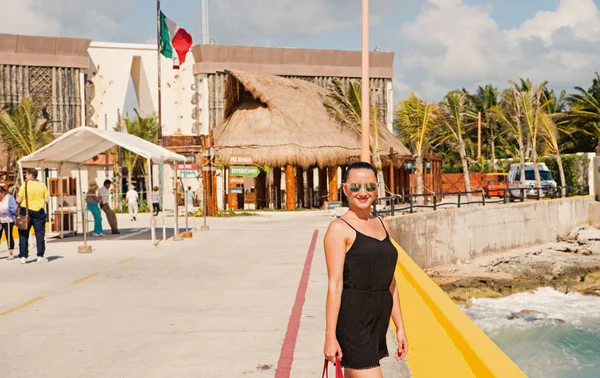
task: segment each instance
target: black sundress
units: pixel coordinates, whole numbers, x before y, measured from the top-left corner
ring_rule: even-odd
[[[343,271],[343,289],[336,331],[336,336],[341,348],[343,355],[341,362],[342,367],[354,369],[368,369],[380,366],[380,359],[388,356],[386,336],[389,325],[393,302],[392,295],[389,290],[393,277],[398,256],[398,252],[392,243],[386,229],[386,236],[382,241],[360,232],[343,219],[339,218],[356,231],[356,239],[346,254]],[[378,218],[383,225],[382,220]]]

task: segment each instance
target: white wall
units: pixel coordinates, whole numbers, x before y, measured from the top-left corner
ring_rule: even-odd
[[[582,196],[559,199],[476,207],[425,212],[388,218],[393,237],[420,267],[428,267],[456,262],[458,259],[465,260],[481,255],[555,241],[557,236],[565,234],[575,227],[587,223],[589,218],[589,208],[594,196]]]
[[[157,46],[149,44],[136,44],[92,42],[88,50],[91,61],[88,77],[94,84],[94,96],[91,102],[94,112],[91,121],[102,129],[107,125],[110,130],[116,125],[118,118],[117,108],[123,113],[130,77],[136,92],[142,115],[147,116],[158,112]],[[177,133],[184,135],[194,135],[192,131],[194,106],[191,102],[194,92],[191,87],[194,83],[193,70],[194,59],[191,52],[187,54],[186,62],[177,70],[172,69],[172,61],[161,56],[162,74],[162,113],[163,135],[171,135]],[[107,120],[105,124],[105,113]]]

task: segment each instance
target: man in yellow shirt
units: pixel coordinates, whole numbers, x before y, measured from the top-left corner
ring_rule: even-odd
[[[26,182],[22,185],[16,197],[16,201],[20,206],[18,210],[20,215],[24,215],[28,212],[30,221],[30,225],[27,230],[19,230],[19,256],[21,264],[27,263],[27,259],[29,254],[28,243],[31,227],[33,227],[35,231],[37,250],[37,262],[41,263],[49,261],[44,257],[45,249],[45,229],[46,217],[45,206],[49,201],[49,197],[48,190],[45,184],[37,180],[38,173],[36,169],[30,168],[25,171],[25,178]]]

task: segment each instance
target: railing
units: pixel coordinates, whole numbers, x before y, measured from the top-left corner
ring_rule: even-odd
[[[544,187],[523,187],[519,188],[494,189],[490,191],[494,193],[503,192],[501,196],[495,199],[489,198],[485,190],[478,190],[467,192],[451,192],[437,193],[396,195],[378,198],[374,202],[372,212],[374,216],[393,216],[397,213],[413,213],[418,209],[430,209],[434,211],[443,208],[452,207],[461,208],[461,206],[471,205],[475,204],[483,206],[487,204],[505,204],[511,202],[522,202],[527,199],[540,200],[551,198],[566,197],[586,192],[585,188],[581,187],[572,188],[566,187],[558,187],[554,188]],[[444,200],[445,197],[450,200]]]

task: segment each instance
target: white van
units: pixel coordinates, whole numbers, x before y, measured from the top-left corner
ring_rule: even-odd
[[[509,196],[511,200],[519,198],[523,195],[526,197],[537,197],[536,183],[533,163],[529,162],[524,164],[525,176],[524,180],[521,180],[520,164],[518,163],[511,164],[510,167],[507,179],[507,184],[509,191]],[[553,197],[557,195],[557,184],[545,163],[538,163],[538,165],[541,181],[543,196]]]

